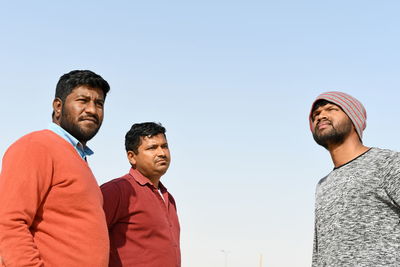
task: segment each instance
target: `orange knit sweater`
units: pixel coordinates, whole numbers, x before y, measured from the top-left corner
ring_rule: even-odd
[[[85,267],[89,266],[98,267],[108,266],[109,245],[107,228],[102,207],[102,195],[95,179],[88,165],[78,154],[71,144],[51,131],[43,130],[26,135],[11,145],[5,154],[3,160],[2,171],[0,175],[0,255],[3,259],[5,266],[40,266]]]

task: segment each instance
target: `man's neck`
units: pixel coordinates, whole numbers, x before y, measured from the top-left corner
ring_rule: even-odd
[[[60,121],[55,119],[53,115],[52,120],[52,121],[55,125],[56,124],[62,128],[72,136],[73,136],[72,134],[68,132],[68,131],[61,126]],[[82,141],[77,139],[82,145],[84,148],[86,145],[86,141]],[[76,138],[75,135],[74,138]]]
[[[148,178],[152,183],[156,189],[159,189],[159,184],[160,178]]]
[[[139,172],[152,183],[155,188],[157,189],[159,188],[159,184],[160,182],[161,176],[157,176],[151,177],[148,176],[143,172],[139,169],[135,169]]]
[[[337,145],[333,144],[328,147],[332,160],[334,164],[335,168],[339,167],[347,163],[356,158],[367,151],[369,147],[364,146],[358,138],[358,136],[355,137],[355,139],[353,135],[353,138],[350,137],[345,140],[343,144]]]

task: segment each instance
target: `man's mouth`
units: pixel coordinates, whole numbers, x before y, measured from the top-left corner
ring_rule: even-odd
[[[97,119],[94,117],[85,117],[78,120],[81,121],[88,121],[92,122],[96,124],[98,124],[98,119]]]
[[[320,122],[316,125],[316,129],[321,130],[326,128],[331,125],[331,122],[326,120]]]

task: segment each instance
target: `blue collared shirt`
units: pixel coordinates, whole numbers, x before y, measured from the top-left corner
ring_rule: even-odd
[[[86,160],[86,157],[92,155],[94,152],[88,147],[83,145],[74,137],[73,136],[58,125],[52,122],[53,123],[50,123],[47,129],[52,131],[64,139],[73,146],[82,158],[82,159]]]

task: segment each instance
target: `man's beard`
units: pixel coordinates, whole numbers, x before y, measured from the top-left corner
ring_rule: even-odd
[[[332,128],[330,129],[325,129],[326,133],[318,134],[318,128],[317,130],[318,124],[315,128],[313,132],[313,137],[317,144],[321,145],[327,149],[329,145],[338,145],[342,144],[350,133],[353,126],[352,122],[348,119],[347,120],[335,126],[329,121]]]
[[[83,128],[78,125],[80,124],[75,123],[69,112],[63,107],[62,109],[62,113],[60,119],[60,126],[69,133],[73,136],[79,141],[85,143],[94,137],[97,133],[101,125],[101,121],[100,123],[98,116],[96,118],[98,122],[98,126],[90,129],[83,129]],[[96,116],[91,116],[94,117]],[[79,122],[79,117],[78,120]]]

